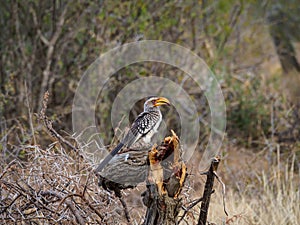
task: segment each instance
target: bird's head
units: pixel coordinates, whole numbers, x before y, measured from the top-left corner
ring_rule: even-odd
[[[146,111],[150,109],[154,109],[157,108],[162,105],[170,105],[170,103],[168,99],[163,97],[152,97],[148,99],[144,104],[144,111]]]

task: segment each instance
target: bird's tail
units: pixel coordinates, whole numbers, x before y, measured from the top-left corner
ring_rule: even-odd
[[[98,172],[102,171],[106,165],[110,162],[113,157],[122,149],[124,145],[123,143],[119,143],[104,159],[105,160],[102,160],[98,167],[97,167],[95,171]]]

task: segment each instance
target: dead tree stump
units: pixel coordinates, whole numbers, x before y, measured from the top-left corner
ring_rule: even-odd
[[[186,167],[182,159],[182,152],[177,135],[172,130],[172,136],[166,138],[159,146],[147,147],[138,150],[126,149],[114,157],[99,175],[100,179],[100,185],[107,189],[113,190],[121,200],[121,190],[134,187],[139,183],[146,181],[146,191],[142,194],[143,202],[147,209],[143,225],[171,225],[180,223],[183,219],[188,211],[201,201],[201,207],[198,222],[199,225],[206,224],[211,194],[214,192],[213,189],[214,179],[217,178],[222,183],[216,173],[220,160],[218,157],[214,158],[208,171],[204,173],[207,177],[202,198],[191,204],[179,219],[179,214],[182,209],[182,203],[179,196],[184,185],[185,180],[187,176]],[[225,201],[224,204],[224,210],[227,216],[225,208]],[[225,186],[223,188],[225,195]],[[128,213],[127,208],[125,211]]]
[[[148,173],[147,184],[147,190],[142,194],[143,198],[143,202],[147,208],[144,225],[151,225],[155,224],[160,225],[176,224],[178,219],[178,215],[181,209],[182,204],[180,198],[178,198],[184,184],[186,176],[186,167],[181,157],[181,151],[178,138],[172,130],[172,136],[165,138],[163,143],[158,146],[154,146],[149,153],[149,161],[150,165]]]

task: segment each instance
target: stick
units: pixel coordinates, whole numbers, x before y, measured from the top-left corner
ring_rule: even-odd
[[[217,170],[220,160],[219,158],[214,158],[211,163],[211,165],[208,172],[206,173],[207,177],[206,184],[205,182],[205,187],[203,195],[203,197],[201,205],[200,214],[198,222],[198,225],[205,225],[207,220],[208,211],[210,200],[210,199],[213,189],[214,180],[215,176],[214,172]]]

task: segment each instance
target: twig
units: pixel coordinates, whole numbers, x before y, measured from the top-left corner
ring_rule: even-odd
[[[91,173],[88,173],[88,174],[85,185],[84,184],[84,188],[82,192],[82,196],[83,198],[87,189],[88,184],[90,177]]]
[[[7,165],[3,171],[0,176],[0,180],[1,180],[3,176],[7,173],[9,168],[14,164],[18,162],[15,160],[12,161]]]
[[[84,219],[79,213],[75,207],[69,199],[66,199],[66,197],[64,197],[60,194],[54,191],[47,191],[39,193],[42,195],[47,195],[54,196],[60,199],[63,199],[65,203],[74,215],[76,219],[77,222],[81,225],[85,225],[86,223]],[[69,197],[68,195],[67,197]]]
[[[71,199],[74,197],[82,197],[82,195],[74,193],[67,195],[62,198],[61,201],[57,207],[57,208],[61,208],[60,207],[63,203],[67,201],[68,198],[72,198]]]
[[[49,132],[50,132],[51,136],[55,137],[59,142],[64,144],[76,152],[78,152],[78,149],[74,146],[68,141],[61,136],[53,127],[52,125],[52,121],[50,121],[46,115],[47,104],[48,102],[49,97],[49,93],[50,92],[46,91],[43,98],[42,107],[40,112],[39,117],[44,123],[45,126]]]
[[[88,200],[87,202],[87,198],[86,200],[83,196],[82,198],[87,205],[101,218],[102,221],[104,218],[103,214],[102,216],[101,214]]]
[[[180,221],[179,219],[178,224],[182,221],[188,212],[190,210],[200,202],[204,199],[202,198],[200,198],[195,200],[187,207],[186,208],[182,206],[182,207],[184,211],[183,216],[182,214]]]
[[[30,202],[38,207],[37,203],[41,204],[42,207],[54,214],[58,214],[58,215],[60,214],[52,210],[42,203],[40,199],[39,199],[31,193],[23,188],[17,181],[16,184],[12,184],[8,182],[4,181],[1,181],[1,183],[14,190],[25,198],[29,200]],[[27,197],[30,196],[30,198]]]
[[[29,122],[32,135],[34,143],[35,146],[37,144],[35,135],[33,123],[31,110],[30,107],[29,99],[28,94],[28,90],[26,81],[25,80],[25,84],[24,87],[25,85],[26,101],[26,105],[28,110]]]
[[[128,224],[131,224],[131,220],[127,205],[126,203],[122,197],[119,197],[119,199],[124,209],[125,216],[127,220]]]
[[[231,29],[229,32],[225,32],[225,36],[221,41],[218,51],[222,51],[223,50],[226,43],[232,32],[232,31],[236,24],[243,10],[243,4],[241,5],[235,5],[233,8],[229,24],[228,24]]]
[[[3,214],[7,209],[13,205],[16,200],[22,196],[23,195],[19,194],[7,205],[0,208],[4,208],[0,211],[0,214]]]
[[[222,187],[222,191],[223,205],[224,212],[226,215],[227,217],[228,215],[228,214],[226,210],[225,201],[225,196],[226,192],[225,185],[222,181],[220,177],[218,175],[216,171],[214,171],[214,174],[218,181],[221,183]]]

